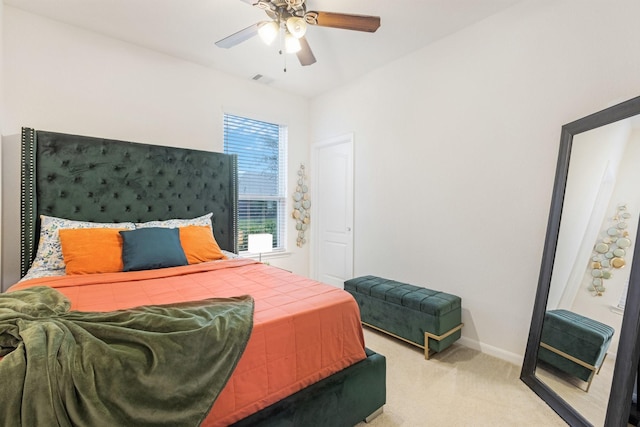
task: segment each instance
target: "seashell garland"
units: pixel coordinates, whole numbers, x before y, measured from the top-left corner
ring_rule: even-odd
[[[604,285],[606,280],[612,278],[615,269],[619,269],[625,266],[626,262],[624,258],[632,244],[628,230],[628,221],[632,216],[627,210],[626,204],[619,204],[616,212],[612,219],[612,224],[603,232],[600,240],[595,244],[589,268],[590,268],[591,283],[588,288],[594,296],[602,296],[606,289]]]
[[[298,247],[302,247],[305,242],[306,244],[305,232],[308,228],[310,224],[310,211],[311,203],[308,188],[305,182],[306,178],[304,164],[301,164],[297,173],[298,177],[296,189],[293,194],[294,208],[292,216],[296,221],[297,239],[296,243]]]

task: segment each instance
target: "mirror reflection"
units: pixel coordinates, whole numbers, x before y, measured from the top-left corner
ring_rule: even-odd
[[[640,197],[637,187],[640,176],[640,115],[600,127],[574,136],[571,150],[568,174],[557,245],[535,375],[594,425],[603,425],[608,404],[633,252],[637,242],[632,241],[637,232]]]

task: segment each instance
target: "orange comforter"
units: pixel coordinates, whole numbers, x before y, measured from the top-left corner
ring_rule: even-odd
[[[72,300],[72,310],[89,311],[108,311],[145,305],[197,300],[212,297],[228,297],[249,294],[255,299],[254,327],[247,347],[236,369],[214,405],[203,426],[223,426],[228,425],[264,408],[297,391],[365,358],[363,337],[358,308],[354,299],[345,291],[272,267],[245,259],[233,259],[187,266],[145,271],[35,279],[15,284],[9,291],[40,285],[52,286]]]

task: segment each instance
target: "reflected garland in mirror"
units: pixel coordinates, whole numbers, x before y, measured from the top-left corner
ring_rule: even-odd
[[[627,210],[627,204],[618,204],[616,211],[609,223],[600,233],[599,238],[594,247],[590,264],[590,275],[588,289],[595,296],[603,296],[606,289],[605,283],[610,280],[620,282],[621,277],[626,285],[628,281],[628,274],[616,274],[615,271],[624,267],[626,263],[625,257],[631,246],[631,240],[629,237],[629,227],[628,220],[633,217]],[[623,287],[622,293],[626,291],[626,287]],[[638,162],[633,162],[634,166]],[[638,168],[633,167],[634,171]],[[638,182],[637,178],[634,182]]]
[[[639,178],[632,175],[640,162],[640,130],[633,125],[640,123],[640,96],[562,126],[559,154],[543,256],[531,325],[521,375],[522,380],[572,426],[604,425],[609,426],[627,426],[638,361],[637,334],[640,324],[640,253],[634,253],[630,235],[637,231],[637,222],[623,214],[639,210],[640,194],[636,195]],[[592,297],[596,278],[600,287],[605,275],[609,277],[606,292],[596,299]],[[627,291],[626,308],[622,317],[612,307],[623,300]],[[618,223],[612,225],[611,213],[620,206],[626,207],[616,213]],[[588,397],[590,404],[581,407],[581,394]],[[602,399],[602,407],[595,411],[593,402]],[[616,228],[616,237],[607,234],[612,227]],[[629,260],[631,268],[620,269]],[[619,222],[624,222],[624,230],[617,228]],[[629,239],[629,246],[624,240],[617,245],[618,239]]]

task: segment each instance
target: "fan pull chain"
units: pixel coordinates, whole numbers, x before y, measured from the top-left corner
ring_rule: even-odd
[[[280,31],[280,47],[279,54],[283,56],[284,61],[284,65],[283,72],[287,73],[287,56],[285,53],[285,49],[284,42],[285,44],[284,36],[284,32]]]

